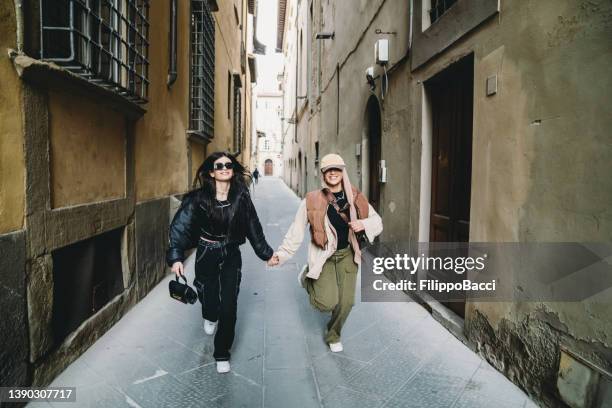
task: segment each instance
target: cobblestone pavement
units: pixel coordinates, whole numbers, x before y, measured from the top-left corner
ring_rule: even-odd
[[[243,246],[243,277],[238,307],[237,336],[233,348],[231,373],[217,375],[212,354],[212,337],[204,335],[199,305],[184,305],[169,298],[167,291],[168,277],[54,381],[53,386],[77,386],[77,407],[352,407],[470,407],[535,407],[524,393],[454,337],[417,304],[410,302],[388,303],[360,303],[358,298],[343,332],[344,352],[332,354],[322,340],[327,316],[311,308],[304,291],[298,284],[296,276],[306,257],[306,243],[292,261],[279,268],[267,268],[247,244]],[[277,178],[263,178],[255,188],[254,200],[270,245],[277,247],[293,218],[300,200]],[[188,276],[193,277],[193,256],[188,261]],[[31,403],[29,407],[50,406],[46,403]],[[72,405],[64,403],[56,406],[65,407]]]

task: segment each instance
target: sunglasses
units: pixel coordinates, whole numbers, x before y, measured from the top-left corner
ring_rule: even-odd
[[[234,165],[232,162],[227,162],[225,163],[215,163],[214,166],[214,170],[220,170],[218,171],[225,169],[229,170],[233,169]]]

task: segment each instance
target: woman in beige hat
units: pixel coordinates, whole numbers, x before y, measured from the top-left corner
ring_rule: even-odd
[[[342,351],[341,330],[354,304],[357,271],[361,260],[359,238],[366,239],[371,243],[382,231],[382,220],[361,192],[350,184],[344,161],[338,154],[328,154],[322,158],[320,167],[322,175],[322,188],[308,193],[299,206],[295,219],[279,248],[268,262],[270,266],[282,264],[292,257],[301,245],[307,225],[309,226],[311,237],[308,253],[308,264],[300,275],[300,281],[307,291],[312,305],[320,311],[332,313],[324,339],[333,353]]]

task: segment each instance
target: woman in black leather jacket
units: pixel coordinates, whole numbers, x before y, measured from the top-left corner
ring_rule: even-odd
[[[167,262],[177,276],[183,275],[184,251],[197,246],[194,283],[201,303],[205,332],[210,335],[217,329],[214,341],[215,348],[214,355],[217,362],[217,371],[221,373],[229,371],[230,349],[234,339],[238,297],[242,264],[239,246],[248,238],[257,256],[267,262],[272,256],[273,250],[267,243],[246,183],[244,167],[229,153],[217,152],[210,155],[198,169],[197,176],[199,188],[186,195],[170,226]]]

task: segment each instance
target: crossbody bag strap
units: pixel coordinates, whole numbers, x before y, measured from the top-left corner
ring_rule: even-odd
[[[324,194],[328,202],[328,204],[332,205],[344,222],[345,221],[349,225],[350,221],[348,217],[345,213],[341,211],[336,199],[334,195],[329,189],[325,188],[326,189],[323,189]]]

